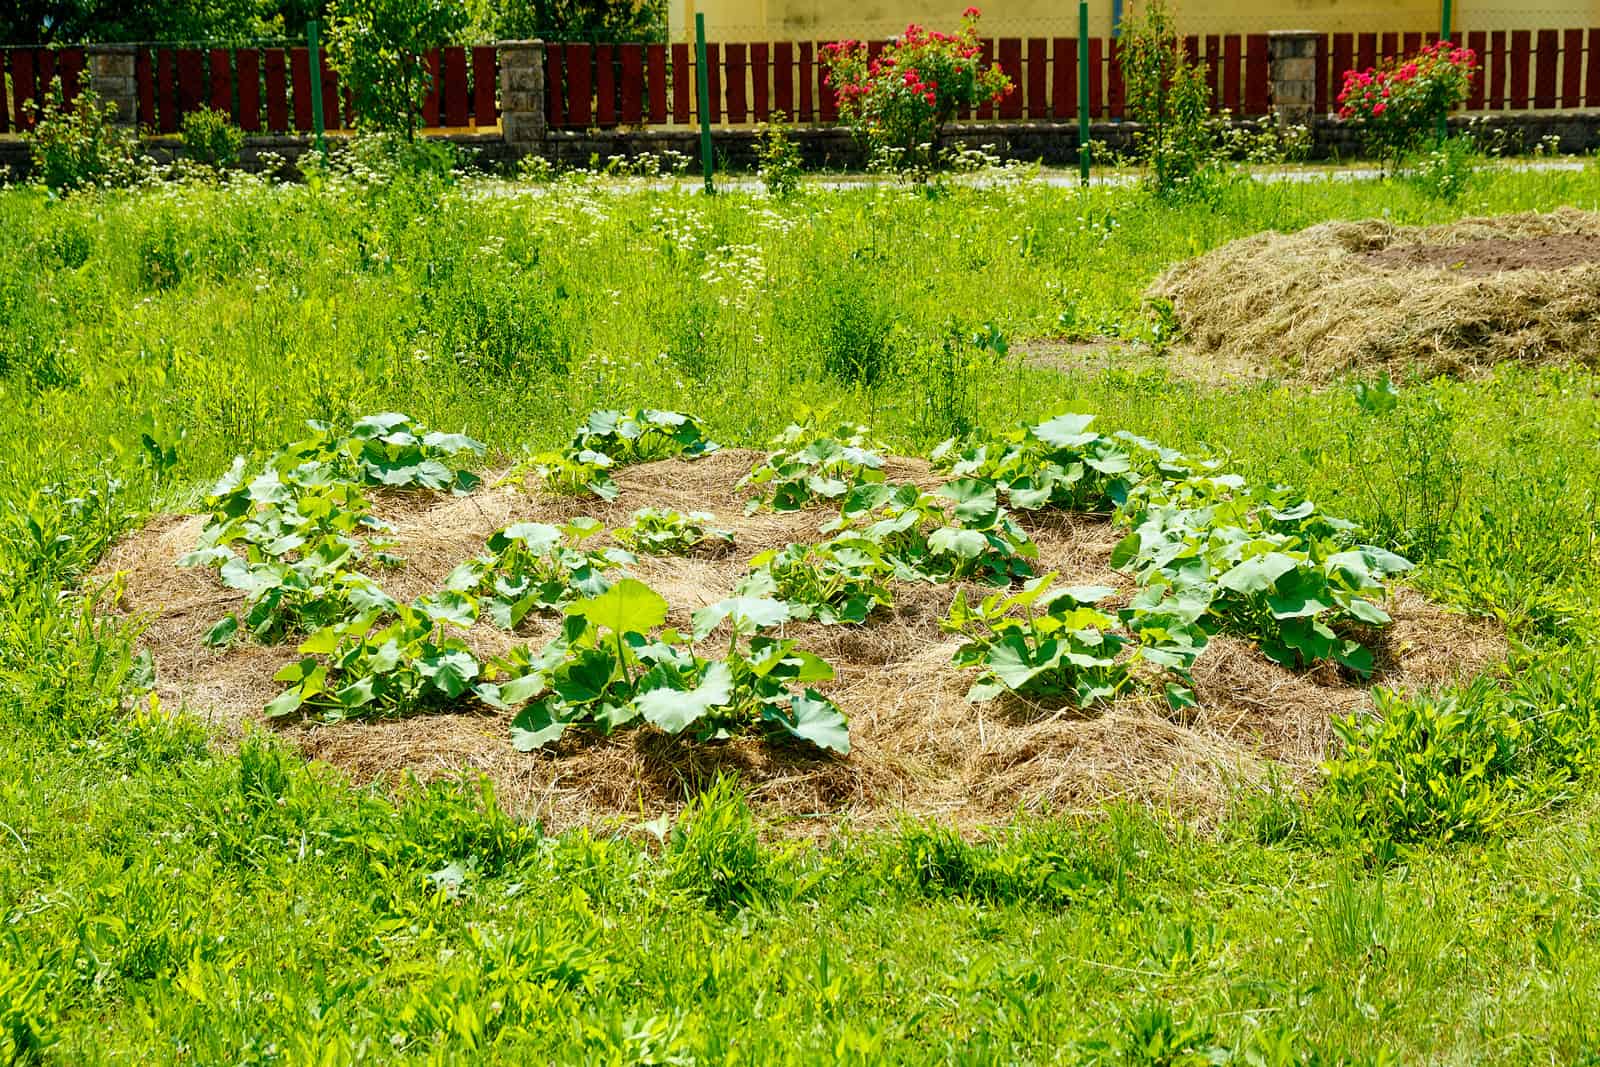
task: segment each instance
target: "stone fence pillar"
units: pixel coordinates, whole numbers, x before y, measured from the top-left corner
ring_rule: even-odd
[[[516,156],[520,156],[541,150],[547,131],[545,103],[545,44],[538,40],[501,42],[497,44],[500,68],[501,93],[500,108],[503,137]]]
[[[89,86],[99,95],[104,103],[115,105],[114,125],[131,128],[137,125],[138,113],[137,88],[135,74],[135,47],[126,45],[106,44],[92,44],[85,47],[86,65]]]
[[[1316,66],[1317,45],[1323,35],[1308,31],[1277,31],[1269,34],[1270,80],[1270,101],[1278,122],[1283,125],[1309,125],[1316,108],[1317,73]]]

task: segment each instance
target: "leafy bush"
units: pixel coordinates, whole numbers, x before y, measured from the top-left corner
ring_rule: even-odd
[[[956,34],[928,31],[914,23],[872,58],[865,42],[843,41],[823,46],[820,56],[828,83],[838,94],[840,115],[877,156],[887,154],[895,167],[915,172],[938,167],[940,131],[960,110],[998,101],[1014,88],[997,64],[985,69],[981,63],[977,7],[968,7],[963,16],[961,29]]]
[[[602,531],[601,524],[589,518],[576,518],[560,527],[536,522],[519,522],[494,533],[488,540],[486,553],[459,565],[446,577],[445,588],[479,597],[491,621],[502,629],[514,630],[532,610],[559,611],[574,600],[599,595],[611,586],[608,572],[635,561],[632,555],[619,549],[584,550],[577,545]]]
[[[344,85],[352,92],[359,123],[378,130],[403,131],[408,142],[414,139],[422,104],[434,81],[425,61],[425,52],[455,38],[467,24],[467,6],[447,0],[333,0],[329,7],[329,61]]]
[[[774,441],[781,446],[740,480],[738,488],[758,487],[760,493],[747,504],[747,513],[768,506],[777,511],[796,511],[820,501],[838,500],[858,484],[883,481],[884,456],[869,443],[865,426],[840,426],[830,434],[820,434],[815,426],[792,424]]]
[[[1132,464],[1124,445],[1089,428],[1095,419],[1093,415],[1067,413],[1038,424],[1000,435],[975,435],[964,440],[950,439],[937,446],[930,455],[935,466],[958,477],[972,477],[992,482],[1010,507],[1030,511],[1046,508],[1062,508],[1077,511],[1107,511],[1125,498],[1131,479]]]
[[[202,107],[185,115],[181,125],[182,150],[187,158],[201,164],[220,169],[237,164],[244,141],[244,132],[231,122],[226,112]]]
[[[103,102],[90,86],[82,87],[70,110],[65,107],[60,78],[53,78],[48,88],[45,107],[36,111],[36,125],[25,135],[34,173],[48,187],[61,193],[91,185],[124,186],[133,184],[139,176],[138,139],[132,130],[115,126],[116,105]]]
[[[665,842],[664,857],[671,887],[693,893],[711,907],[723,909],[750,906],[771,896],[778,882],[777,871],[762,847],[746,797],[734,778],[719,776],[708,789],[693,798],[679,817]]]
[[[1184,43],[1175,30],[1173,19],[1163,0],[1147,0],[1120,23],[1119,57],[1126,85],[1128,114],[1139,124],[1134,140],[1137,152],[1151,168],[1153,186],[1158,195],[1169,196],[1181,191],[1219,161],[1217,127],[1210,113],[1210,92],[1205,64],[1190,61]]]
[[[777,597],[787,604],[793,618],[832,624],[862,624],[875,608],[893,603],[888,581],[894,570],[877,545],[862,537],[844,535],[820,544],[792,544],[756,555],[751,562],[752,570],[737,589],[740,596]]]
[[[1347,71],[1338,98],[1340,118],[1359,128],[1369,147],[1386,164],[1394,164],[1438,126],[1449,112],[1464,103],[1478,68],[1476,52],[1447,40],[1425,46],[1416,56],[1392,58],[1364,71]]]
[[[798,190],[802,165],[800,153],[785,114],[780,111],[774,113],[768,122],[759,130],[756,149],[759,173],[769,195],[780,200],[791,198]]]
[[[998,586],[1032,574],[1029,560],[1037,558],[1037,549],[1024,531],[999,506],[993,484],[972,479],[957,479],[940,488],[937,494],[923,493],[915,485],[858,484],[842,501],[840,518],[823,526],[823,533],[846,530],[876,546],[897,579],[939,582],[976,578]],[[954,501],[953,514],[947,517],[944,501]]]

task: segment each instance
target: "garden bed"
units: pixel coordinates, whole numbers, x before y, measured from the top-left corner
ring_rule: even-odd
[[[863,626],[788,625],[788,633],[836,666],[837,679],[819,686],[849,714],[853,749],[846,758],[748,736],[704,745],[644,728],[601,739],[572,733],[547,753],[517,753],[507,738],[512,714],[473,704],[470,711],[322,724],[306,718],[276,726],[309,756],[341,767],[360,783],[487,774],[507,808],[557,827],[635,822],[673,808],[718,771],[737,771],[767,813],[797,832],[823,832],[839,822],[880,823],[907,811],[971,825],[1003,819],[1018,809],[1085,810],[1118,798],[1173,808],[1203,819],[1217,813],[1235,783],[1263,780],[1270,760],[1292,780],[1310,785],[1331,738],[1330,719],[1366,705],[1368,685],[1330,664],[1299,673],[1273,664],[1250,642],[1218,635],[1193,669],[1198,706],[1177,713],[1155,696],[1128,697],[1092,710],[1034,708],[1013,697],[974,707],[964,699],[973,675],[950,664],[957,641],[938,627],[954,595],[949,587],[898,582],[893,610],[881,610]],[[837,508],[746,515],[736,483],[762,455],[730,449],[696,461],[664,460],[618,470],[619,495],[609,502],[506,489],[481,489],[467,496],[378,494],[377,511],[396,526],[394,551],[407,562],[382,576],[385,589],[399,599],[428,592],[497,529],[518,520],[557,522],[584,513],[612,528],[646,506],[709,511],[736,537],[731,550],[680,557],[643,556],[629,570],[668,598],[672,624],[687,627],[689,611],[724,598],[760,550],[812,539]],[[203,639],[218,617],[241,603],[204,568],[179,569],[175,561],[194,546],[205,518],[168,514],[113,547],[101,569],[123,575],[118,611],[145,619],[144,645],[154,653],[162,701],[205,718],[224,736],[239,736],[281,688],[272,675],[298,658],[293,643],[207,648]],[[1376,683],[1399,687],[1432,685],[1475,674],[1504,656],[1504,638],[1493,624],[1447,613],[1401,587],[1386,606],[1395,620],[1379,637]],[[1125,597],[1133,583],[1109,563],[1122,531],[1100,518],[1042,512],[1023,519],[1040,552],[1036,571],[1059,571],[1064,582],[1116,586]],[[516,635],[479,623],[467,638],[482,658],[554,636],[559,620],[534,616]],[[923,460],[891,459],[887,475],[931,487],[940,481]]]
[[[1150,295],[1171,301],[1187,341],[1186,360],[1201,371],[1209,364],[1261,375],[1288,375],[1317,381],[1378,371],[1471,376],[1502,362],[1600,364],[1600,215],[1563,207],[1551,213],[1528,213],[1473,219],[1431,227],[1399,227],[1381,220],[1325,223],[1292,235],[1268,232],[1237,241],[1169,270],[1153,287]]]

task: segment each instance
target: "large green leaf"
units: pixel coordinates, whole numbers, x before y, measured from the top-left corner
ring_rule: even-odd
[[[690,690],[680,690],[667,687],[657,688],[641,694],[635,700],[636,706],[645,719],[669,734],[680,734],[713,708],[727,705],[733,696],[733,679],[731,671],[725,662],[718,661],[709,666],[699,685]]]
[[[1063,414],[1031,428],[1029,432],[1040,441],[1058,448],[1075,448],[1094,440],[1098,435],[1087,430],[1096,417],[1092,415],[1067,413]]]
[[[1218,579],[1218,585],[1226,589],[1250,595],[1263,593],[1271,589],[1276,581],[1300,565],[1300,561],[1288,555],[1278,552],[1268,552],[1250,558],[1234,566]]]
[[[785,601],[763,597],[740,596],[723,600],[692,613],[696,640],[703,639],[725,620],[730,620],[737,634],[750,634],[784,623],[791,618],[790,605]]]
[[[510,728],[513,746],[516,750],[524,752],[537,750],[560,739],[569,725],[554,716],[554,703],[550,700],[542,700],[529,705],[514,718]]]
[[[950,554],[966,560],[979,559],[989,548],[989,541],[981,531],[951,527],[944,527],[934,531],[930,536],[928,542],[930,550],[937,554]]]
[[[764,715],[770,721],[776,722],[791,734],[820,748],[846,756],[850,750],[848,723],[840,709],[820,693],[808,688],[804,694],[795,696],[791,703],[790,714],[786,716],[775,708]]]
[[[668,609],[667,601],[642,582],[632,578],[624,578],[615,583],[604,594],[574,602],[567,609],[568,613],[586,618],[591,623],[614,631],[644,633],[664,623]]]

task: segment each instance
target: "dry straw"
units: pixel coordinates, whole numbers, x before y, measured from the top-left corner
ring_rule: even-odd
[[[1381,220],[1324,223],[1291,235],[1268,232],[1237,241],[1169,270],[1150,292],[1171,302],[1188,340],[1187,359],[1198,374],[1293,375],[1316,381],[1379,370],[1470,376],[1505,361],[1531,363],[1568,362],[1600,367],[1600,215],[1565,208],[1555,211],[1470,219],[1435,227],[1400,227]]]

